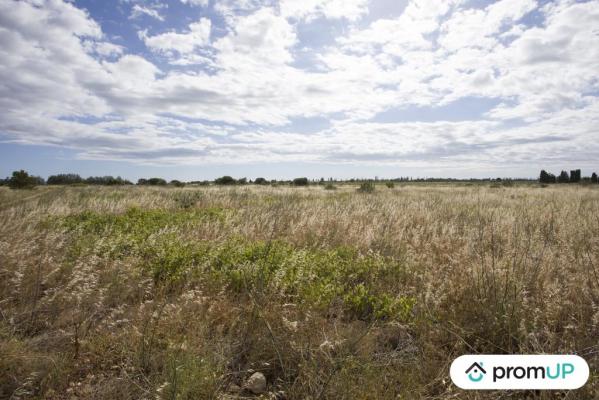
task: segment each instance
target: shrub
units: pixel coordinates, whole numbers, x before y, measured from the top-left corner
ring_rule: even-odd
[[[547,184],[556,183],[556,178],[554,174],[548,173],[544,170],[542,170],[540,174],[539,182]]]
[[[166,186],[167,184],[166,180],[165,180],[161,178],[152,178],[148,179],[139,179],[137,184],[140,185],[159,186]]]
[[[12,189],[23,189],[32,188],[38,185],[44,185],[44,180],[39,177],[31,176],[24,170],[19,171],[14,171],[11,177],[8,182],[8,186]]]
[[[188,209],[194,207],[198,201],[202,198],[202,193],[198,191],[179,191],[174,193],[174,200],[180,208],[184,209]]]
[[[293,185],[296,186],[307,186],[309,185],[309,181],[308,178],[304,177],[300,178],[295,178],[292,182]]]
[[[47,182],[48,185],[62,185],[79,184],[83,183],[83,179],[77,174],[60,174],[56,175],[52,175],[48,177]]]
[[[267,185],[268,183],[266,179],[261,177],[255,179],[254,184],[259,185]]]
[[[599,179],[596,173],[594,171],[591,177],[591,183],[599,183]]]
[[[225,176],[215,179],[214,183],[218,185],[232,185],[236,184],[236,180],[230,176]]]
[[[238,180],[237,179],[237,184],[241,185],[245,185],[249,182],[247,182],[247,178],[243,177],[245,178],[242,178]]]
[[[204,186],[208,186],[212,183],[209,181],[205,180],[203,181],[192,181],[188,183],[192,185]]]
[[[392,189],[396,186],[395,185],[393,182],[386,182],[386,184],[385,184],[387,188]]]
[[[375,185],[373,182],[369,181],[367,182],[363,182],[358,189],[358,192],[363,193],[372,193],[376,190]]]
[[[324,190],[335,190],[338,188],[331,183],[327,183],[324,188],[326,189]]]
[[[124,179],[119,176],[115,178],[116,177],[110,176],[104,176],[100,177],[88,177],[85,181],[86,184],[95,185],[118,186],[116,185],[132,185],[132,182]]]
[[[184,187],[185,185],[185,183],[178,180],[171,180],[169,184],[169,185],[177,187]]]
[[[568,172],[563,170],[557,179],[558,184],[559,183],[566,183],[570,182],[570,178]]]

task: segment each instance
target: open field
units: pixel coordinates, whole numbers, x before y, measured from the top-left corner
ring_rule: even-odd
[[[256,370],[267,378],[266,399],[460,399],[549,398],[588,399],[599,398],[599,188],[579,185],[492,187],[485,185],[423,185],[380,187],[372,194],[359,193],[350,185],[328,191],[319,186],[305,187],[159,188],[43,187],[19,192],[0,187],[0,399],[229,399],[257,396],[241,388]],[[463,392],[451,384],[448,371],[452,359],[469,353],[576,353],[587,359],[592,376],[584,388],[571,393],[539,392]]]

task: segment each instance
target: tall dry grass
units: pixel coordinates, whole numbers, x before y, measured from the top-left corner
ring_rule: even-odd
[[[178,189],[73,187],[39,188],[32,191],[0,190],[0,398],[91,399],[196,399],[252,397],[242,386],[256,370],[266,375],[268,386],[263,398],[312,399],[405,399],[598,398],[599,390],[597,375],[599,343],[599,189],[591,187],[565,186],[542,188],[534,185],[499,188],[451,185],[411,185],[392,188],[380,186],[372,193],[359,193],[352,187],[340,186],[335,192],[321,188],[257,187]],[[584,388],[574,392],[463,392],[451,384],[448,374],[450,364],[458,355],[472,353],[577,353],[591,365],[591,378]]]

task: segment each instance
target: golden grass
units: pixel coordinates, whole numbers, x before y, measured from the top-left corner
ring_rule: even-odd
[[[374,193],[357,193],[356,188],[342,185],[332,191],[316,185],[308,188],[262,187],[159,189],[150,188],[44,187],[22,192],[0,188],[0,398],[89,399],[233,399],[253,396],[239,388],[255,370],[266,374],[269,391],[262,398],[313,399],[448,399],[553,398],[598,398],[599,304],[599,188],[564,185],[542,188],[535,185],[500,187],[432,184],[377,187]],[[591,378],[584,388],[564,395],[553,392],[463,392],[452,385],[448,374],[450,362],[460,354],[477,353],[577,353],[591,365]]]

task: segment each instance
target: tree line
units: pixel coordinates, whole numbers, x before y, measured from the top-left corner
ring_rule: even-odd
[[[134,185],[131,181],[124,179],[119,176],[102,176],[83,178],[79,175],[70,173],[52,175],[46,180],[38,176],[31,175],[25,170],[13,171],[11,178],[0,179],[0,186],[8,186],[15,189],[30,188],[41,185],[92,185],[115,186]],[[142,178],[137,181],[137,186],[162,186],[183,187],[189,184],[201,186],[210,185],[227,186],[252,184],[257,185],[276,185],[307,186],[311,184],[329,184],[342,182],[357,183],[372,181],[367,179],[350,179],[343,181],[322,178],[318,180],[311,180],[305,177],[296,178],[292,180],[268,180],[260,176],[253,180],[245,178],[236,179],[230,176],[223,176],[214,180],[184,182],[177,180],[168,181],[162,178]],[[563,171],[557,176],[544,170],[541,171],[538,181],[543,184],[564,183],[599,183],[598,175],[594,171],[590,177],[583,177],[580,168],[569,172]],[[403,178],[381,180],[388,183],[399,182],[493,182],[513,183],[510,179],[493,178],[483,179],[459,179],[417,178]],[[377,177],[374,182],[380,181]]]
[[[540,172],[539,182],[544,184],[567,183],[579,183],[583,182],[596,184],[599,183],[599,179],[597,173],[593,172],[590,177],[582,177],[580,168],[575,170],[571,170],[570,173],[564,170],[557,176],[544,170]]]
[[[94,185],[115,186],[134,185],[131,181],[119,177],[107,176],[82,178],[80,175],[71,173],[52,175],[46,180],[38,176],[30,175],[26,170],[21,170],[12,172],[12,176],[5,179],[0,179],[0,186],[8,186],[15,189],[30,188],[41,185]],[[162,178],[142,178],[137,181],[137,186],[166,186],[183,187],[188,184],[197,185],[208,185],[212,184],[224,186],[253,184],[258,185],[267,185],[279,183],[287,183],[296,186],[306,186],[310,183],[309,179],[304,177],[295,179],[291,181],[284,181],[270,180],[260,177],[252,181],[245,178],[236,179],[230,176],[224,176],[211,181],[193,181],[188,183],[177,180],[168,181]]]

